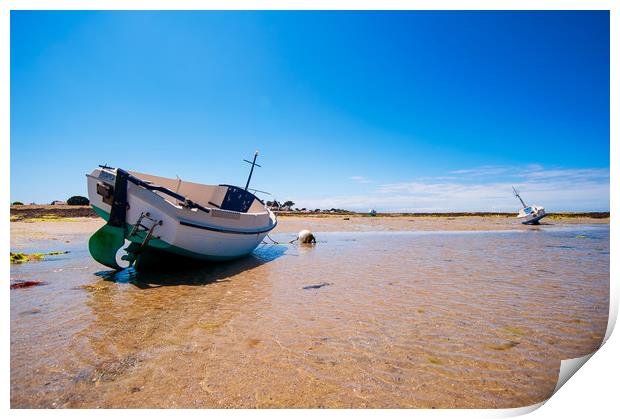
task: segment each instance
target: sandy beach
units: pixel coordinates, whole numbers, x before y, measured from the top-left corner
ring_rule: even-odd
[[[11,266],[11,283],[37,279],[45,285],[11,291],[11,407],[309,407],[519,407],[545,400],[555,387],[560,360],[584,355],[598,348],[606,328],[609,299],[609,220],[580,218],[549,219],[539,226],[524,226],[507,217],[376,217],[332,216],[281,217],[271,237],[285,244],[303,227],[317,233],[317,246],[261,244],[252,256],[233,262],[188,269],[179,266],[161,274],[115,273],[94,262],[87,251],[87,239],[104,221],[90,217],[11,222],[11,250],[27,252],[67,251],[71,253]]]

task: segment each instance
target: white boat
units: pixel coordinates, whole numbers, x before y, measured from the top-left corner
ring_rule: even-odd
[[[105,166],[100,166],[87,176],[89,202],[97,214],[106,220],[107,224],[94,234],[89,241],[89,250],[94,259],[113,269],[121,269],[116,252],[124,245],[127,239],[130,243],[123,258],[136,266],[147,264],[166,255],[176,255],[205,260],[228,260],[245,256],[252,252],[277,223],[276,217],[263,202],[248,190],[251,172],[245,188],[229,185],[208,185],[167,178]],[[256,163],[256,154],[252,163],[252,171]]]
[[[534,206],[529,206],[525,204],[518,191],[513,187],[513,191],[516,198],[517,197],[521,203],[523,207],[519,211],[517,217],[522,224],[539,224],[539,220],[543,218],[547,215],[544,207],[533,205]]]

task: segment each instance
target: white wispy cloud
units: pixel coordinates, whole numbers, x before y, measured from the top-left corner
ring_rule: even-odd
[[[528,166],[486,166],[479,168],[456,170],[449,172],[452,176],[423,177],[406,181],[376,185],[372,191],[366,194],[325,196],[312,199],[298,199],[301,205],[310,207],[333,208],[331,207],[359,210],[374,208],[385,211],[441,212],[454,211],[516,211],[520,205],[512,195],[512,186],[518,187],[527,203],[545,206],[550,211],[576,211],[609,210],[609,168],[588,168],[584,169],[558,168],[546,169],[538,164]],[[355,180],[366,180],[362,176]]]
[[[524,173],[524,176],[533,179],[563,178],[569,178],[572,180],[584,180],[605,179],[609,179],[609,169],[590,168],[588,169],[561,169],[547,170],[541,169],[528,171]]]
[[[374,183],[374,181],[367,178],[363,176],[352,176],[348,178],[351,180],[353,180],[359,183],[367,184]]]
[[[507,173],[511,168],[504,166],[496,166],[488,165],[486,166],[480,166],[475,168],[454,170],[449,172],[449,174],[456,175],[476,177],[483,176],[490,176]]]

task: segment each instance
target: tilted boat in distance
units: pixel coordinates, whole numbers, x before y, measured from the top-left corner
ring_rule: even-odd
[[[545,211],[544,207],[536,206],[529,206],[525,204],[518,191],[513,187],[513,191],[516,198],[517,197],[521,203],[523,207],[519,211],[517,217],[521,222],[523,224],[539,224],[539,220],[543,218],[547,215]]]
[[[257,152],[254,157],[250,174],[245,188],[229,185],[208,185],[161,177],[101,165],[87,176],[88,191],[91,207],[108,222],[89,239],[89,251],[95,260],[113,269],[122,269],[117,260],[117,251],[124,246],[126,239],[130,242],[122,259],[138,268],[165,255],[176,255],[203,260],[229,260],[249,255],[277,224],[277,219],[261,200],[247,190],[256,161]]]

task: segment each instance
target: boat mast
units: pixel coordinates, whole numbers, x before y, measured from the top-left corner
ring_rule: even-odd
[[[523,208],[526,208],[527,206],[524,202],[520,196],[519,192],[513,187],[512,186],[514,194],[518,199],[519,199],[523,206]]]
[[[251,163],[249,160],[245,160],[244,158],[244,161],[251,164],[252,165],[246,184],[245,189],[247,192],[250,182],[253,172],[255,166],[260,167],[262,167],[260,165],[256,164],[256,160],[258,155],[258,150],[257,150],[254,155],[253,161]]]

